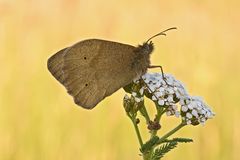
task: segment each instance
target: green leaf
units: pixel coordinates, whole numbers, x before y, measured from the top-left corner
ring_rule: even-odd
[[[170,140],[167,139],[160,143],[173,142],[184,143],[188,143],[193,142],[193,140],[189,138],[174,138]]]
[[[167,143],[160,146],[159,148],[155,149],[154,153],[152,155],[151,160],[159,160],[168,152],[177,146],[178,143],[173,141],[171,142],[167,142]]]
[[[189,138],[173,138],[172,141],[175,141],[181,143],[186,143],[193,142],[193,140]]]
[[[154,146],[158,143],[159,139],[159,137],[157,136],[152,137],[149,141],[148,141],[144,144],[140,150],[142,153],[146,153],[147,151],[151,150],[153,146]]]

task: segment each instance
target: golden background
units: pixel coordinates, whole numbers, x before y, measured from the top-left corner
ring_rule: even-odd
[[[41,0],[37,1],[31,0],[0,0],[0,160],[7,160],[107,160],[131,160],[140,159],[137,139],[130,121],[127,117],[122,106],[123,90],[120,90],[102,102],[93,111],[88,111],[76,106],[65,90],[49,73],[46,66],[47,59],[53,54],[59,50],[87,38],[99,38],[136,45],[141,43],[151,36],[167,28],[176,26],[179,30],[169,31],[167,37],[160,37],[153,40],[156,48],[151,58],[153,64],[163,65],[165,73],[171,73],[185,83],[190,93],[194,95],[201,95],[216,113],[216,117],[208,121],[204,127],[200,125],[196,127],[189,126],[182,129],[177,135],[195,139],[193,144],[180,144],[178,148],[166,155],[165,159],[218,160],[240,160],[240,139],[240,98],[239,93],[240,73],[240,45],[239,41],[240,35],[240,2],[236,0],[223,1],[189,0],[185,1],[135,0],[107,1],[87,0],[83,1],[71,0]],[[164,117],[163,130],[169,130],[179,122]],[[146,130],[143,136],[147,137]]]

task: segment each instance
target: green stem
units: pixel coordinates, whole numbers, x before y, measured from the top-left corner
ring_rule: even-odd
[[[135,117],[131,118],[131,119],[134,126],[135,131],[137,135],[138,140],[141,147],[143,146],[143,142],[141,136],[138,126],[136,122],[136,117]]]
[[[155,121],[158,123],[160,123],[161,118],[164,113],[165,113],[166,109],[160,108],[159,107],[156,103],[157,114],[155,118]],[[151,138],[152,138],[157,135],[158,130],[152,130],[151,133]],[[150,157],[152,154],[154,150],[154,147],[152,147],[152,148],[148,154],[148,155],[145,156]]]
[[[159,139],[159,143],[160,143],[166,139],[180,129],[187,124],[185,123],[181,122],[183,123],[181,123],[176,127],[163,136]]]
[[[150,120],[149,114],[148,113],[144,104],[143,104],[140,110],[140,111],[145,118],[146,119],[146,123],[149,124]]]
[[[156,106],[157,108],[157,114],[155,118],[155,121],[158,123],[160,123],[160,120],[162,116],[165,112],[167,110],[161,109],[163,108],[158,108],[158,106]],[[151,133],[151,138],[155,136],[156,135],[157,135],[158,130],[153,130]]]

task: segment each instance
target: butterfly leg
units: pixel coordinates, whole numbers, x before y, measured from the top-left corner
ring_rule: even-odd
[[[148,68],[152,69],[150,68],[160,68],[161,70],[162,76],[164,80],[165,78],[162,66],[158,65],[157,66],[153,65],[149,66]]]
[[[165,78],[162,66],[158,65],[150,65],[152,66],[147,67],[151,69],[152,68],[160,68],[161,70],[161,72],[163,79],[168,86],[172,86],[171,85],[167,83],[166,78]]]

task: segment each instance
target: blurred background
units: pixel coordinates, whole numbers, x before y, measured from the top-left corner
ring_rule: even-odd
[[[170,27],[178,27],[178,30],[169,31],[167,37],[160,37],[153,40],[156,48],[151,58],[153,64],[162,65],[165,72],[173,74],[187,86],[189,92],[193,95],[201,95],[217,115],[214,119],[207,121],[206,126],[186,127],[179,131],[176,136],[194,138],[194,144],[183,144],[165,156],[165,160],[176,159],[209,160],[239,160],[240,138],[240,128],[239,124],[240,106],[239,96],[240,86],[240,47],[239,43],[240,31],[240,12],[239,8],[240,2],[236,0],[223,1],[189,0],[184,1],[136,0],[107,1],[93,0],[43,0],[39,1],[29,0],[0,0],[0,150],[0,160],[69,160],[73,159],[90,160],[134,160],[140,159],[138,142],[132,125],[122,106],[122,99],[125,92],[121,89],[100,103],[94,110],[88,111],[76,106],[66,91],[49,73],[46,66],[47,59],[53,54],[59,50],[86,38],[98,38],[136,45],[141,43],[151,36]],[[180,119],[164,117],[162,133],[171,129],[179,123]],[[146,129],[143,135],[144,139],[148,138]],[[153,104],[148,102],[148,107],[153,109]]]

